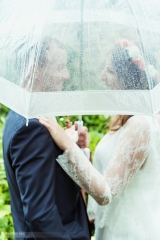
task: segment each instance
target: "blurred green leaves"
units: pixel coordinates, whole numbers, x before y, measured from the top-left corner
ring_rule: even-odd
[[[6,176],[4,168],[4,164],[2,159],[0,159],[0,239],[6,240],[13,239],[12,237],[8,237],[6,234],[6,233],[11,233],[9,232],[13,233],[14,231],[13,226],[13,222],[11,214],[10,203],[10,199],[8,185],[6,178]]]
[[[9,110],[5,107],[1,105],[0,104],[0,108],[3,112],[4,113],[2,115],[0,111],[0,239],[3,240],[10,240],[14,238],[12,236],[10,237],[5,234],[8,233],[13,233],[14,231],[13,226],[13,222],[11,214],[10,204],[10,200],[8,184],[6,179],[6,175],[4,167],[4,163],[2,157],[2,134],[3,128],[4,126],[5,116],[8,111]],[[1,121],[2,118],[3,119],[4,117],[4,121]]]
[[[10,109],[0,103],[0,123],[4,123],[5,121],[6,114],[7,114],[9,110]]]

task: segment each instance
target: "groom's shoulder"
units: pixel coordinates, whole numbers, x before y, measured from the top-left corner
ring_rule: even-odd
[[[35,131],[43,131],[41,130],[46,128],[36,119],[29,119],[27,124],[27,119],[17,113],[11,110],[8,115],[6,119],[5,129],[6,129],[10,132],[12,132],[12,134],[16,134],[16,132],[20,131],[25,132],[29,132],[30,130]]]

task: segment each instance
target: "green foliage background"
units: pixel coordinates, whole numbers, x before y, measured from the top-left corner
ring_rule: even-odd
[[[8,108],[1,104],[0,105],[0,239],[3,240],[11,240],[13,239],[12,234],[14,233],[13,224],[10,207],[10,202],[9,191],[7,182],[6,177],[3,160],[2,145],[2,136],[3,130],[5,123],[5,119],[7,114],[9,110]],[[109,117],[105,117],[104,115],[85,115],[87,116],[83,116],[84,127],[85,126],[87,126],[89,131],[90,142],[89,147],[93,155],[94,151],[97,144],[104,135],[108,130]],[[57,119],[59,123],[62,127],[65,127],[66,116],[61,116],[61,117],[57,117]],[[78,116],[71,116],[70,119],[73,123],[78,120]],[[11,233],[11,235],[10,236],[5,233]]]
[[[1,104],[0,105],[0,239],[3,240],[10,240],[14,238],[7,236],[6,232],[7,233],[12,233],[14,232],[13,228],[13,224],[10,207],[10,199],[8,186],[7,182],[6,177],[3,160],[2,145],[2,134],[5,122],[5,117],[9,110],[8,108]]]

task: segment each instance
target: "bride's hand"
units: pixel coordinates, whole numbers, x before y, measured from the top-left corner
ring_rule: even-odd
[[[60,149],[64,150],[63,151],[72,149],[73,147],[73,142],[70,138],[65,132],[63,128],[52,118],[50,117],[42,117],[38,118],[39,122],[45,126],[47,128],[51,135],[54,141]]]
[[[80,148],[84,148],[88,147],[89,142],[88,133],[88,128],[84,126],[82,128],[78,133],[78,123],[76,122],[75,121],[74,125],[66,129],[65,131],[70,138],[75,142],[76,142],[76,143]]]

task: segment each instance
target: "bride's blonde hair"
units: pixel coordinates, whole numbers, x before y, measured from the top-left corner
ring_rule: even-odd
[[[115,132],[121,128],[119,127],[121,127],[126,123],[129,118],[133,116],[134,115],[115,115],[117,116],[112,116],[110,122],[109,127],[109,131],[113,131]]]

